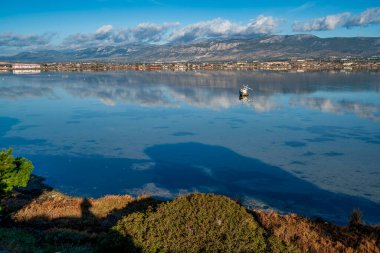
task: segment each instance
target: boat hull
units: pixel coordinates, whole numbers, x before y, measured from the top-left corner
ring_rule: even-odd
[[[242,96],[248,96],[249,94],[248,90],[246,89],[240,89],[239,93],[241,97]]]

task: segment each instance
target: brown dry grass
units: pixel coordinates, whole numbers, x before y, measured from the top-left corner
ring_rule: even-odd
[[[84,199],[73,197],[68,196],[56,191],[50,191],[48,192],[44,192],[43,194],[26,205],[21,209],[12,215],[14,221],[19,222],[24,222],[39,217],[44,217],[47,219],[54,219],[66,217],[79,218],[81,217],[81,211],[80,206]]]
[[[102,218],[106,217],[111,211],[116,210],[114,209],[119,210],[123,208],[134,200],[135,199],[128,195],[108,195],[98,199],[90,199],[90,202],[92,206],[89,210],[96,216]]]
[[[82,205],[84,198],[74,197],[69,196],[56,191],[50,191],[44,193],[36,199],[31,202],[15,213],[13,216],[14,221],[19,222],[27,221],[39,217],[44,217],[51,220],[62,218],[82,218],[83,214]],[[116,209],[116,210],[124,208],[126,205],[134,200],[130,195],[108,195],[98,199],[88,198],[89,206],[89,211],[98,218],[104,218]]]
[[[322,221],[318,222],[293,214],[281,215],[273,211],[254,210],[254,213],[259,222],[265,229],[284,242],[289,245],[295,245],[303,252],[345,252],[349,253],[360,252],[371,252],[380,253],[380,228],[371,226],[347,227],[342,227]]]
[[[145,196],[135,199],[128,195],[111,195],[96,199],[75,197],[67,195],[41,185],[38,179],[33,179],[28,191],[14,192],[12,196],[1,201],[7,215],[2,223],[10,227],[22,227],[47,234],[58,242],[65,234],[71,240],[84,238],[91,243],[102,234],[107,231],[126,215],[150,209],[154,209],[162,202]],[[349,253],[360,252],[371,252],[380,253],[380,227],[362,225],[343,227],[321,221],[313,221],[295,214],[281,215],[273,211],[253,210],[251,213],[262,227],[270,234],[282,241],[290,248],[298,248],[300,252],[345,252]]]
[[[107,224],[111,223],[107,219],[112,219],[118,211],[120,212],[128,206],[128,204],[132,203],[135,199],[128,195],[108,195],[98,199],[74,197],[66,195],[54,190],[46,190],[39,196],[28,201],[24,198],[20,198],[14,203],[15,199],[8,202],[7,210],[12,210],[10,217],[13,223],[22,224],[26,226],[37,226],[42,228],[59,227],[63,227],[79,229],[94,230],[106,230]],[[21,205],[21,208],[14,208]]]

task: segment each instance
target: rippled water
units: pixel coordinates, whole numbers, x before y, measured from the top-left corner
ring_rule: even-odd
[[[139,194],[146,193],[165,198],[191,192],[212,192],[224,194],[242,201],[245,205],[271,208],[286,212],[296,212],[311,216],[319,216],[343,224],[353,208],[360,207],[367,222],[380,223],[380,73],[331,73],[233,72],[211,71],[207,72],[113,72],[109,73],[49,72],[32,75],[0,74],[0,147],[13,147],[16,154],[30,158],[36,166],[35,173],[46,178],[47,183],[67,193],[95,197],[107,194]],[[241,84],[249,84],[254,94],[247,100],[239,100],[238,89]]]

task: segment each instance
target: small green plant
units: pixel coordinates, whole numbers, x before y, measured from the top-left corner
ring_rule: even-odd
[[[33,164],[25,158],[19,158],[21,157],[16,158],[12,156],[12,150],[11,148],[7,150],[3,149],[0,153],[0,195],[6,194],[12,191],[14,187],[26,187],[30,177],[31,172],[34,168]]]
[[[102,243],[106,245],[119,246],[112,249],[121,252],[269,252],[290,252],[281,242],[274,238],[270,238],[266,232],[244,208],[232,200],[226,197],[209,194],[194,194],[187,196],[178,198],[172,201],[161,204],[156,210],[149,209],[145,212],[137,212],[127,215],[114,226],[107,240]]]
[[[356,226],[362,224],[363,224],[362,215],[362,213],[360,209],[356,208],[352,211],[349,221],[349,225],[352,226]]]

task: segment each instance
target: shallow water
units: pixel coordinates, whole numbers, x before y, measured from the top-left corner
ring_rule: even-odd
[[[380,223],[380,73],[345,73],[331,72],[309,73],[211,71],[207,72],[103,72],[99,73],[51,72],[24,75],[0,74],[0,147],[13,147],[16,155],[25,156],[32,160],[36,168],[34,173],[46,177],[47,183],[69,194],[98,197],[107,194],[150,194],[164,198],[171,198],[189,192],[212,192],[224,194],[241,201],[248,206],[271,208],[286,212],[295,212],[311,216],[319,216],[343,224],[353,208],[360,208],[367,222]],[[254,91],[248,100],[239,100],[238,89],[241,84],[248,84]]]

